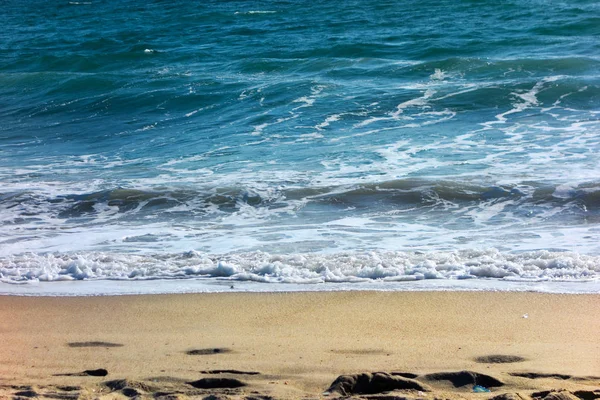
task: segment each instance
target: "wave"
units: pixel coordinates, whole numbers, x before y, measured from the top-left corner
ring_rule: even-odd
[[[504,58],[495,59],[472,57],[458,57],[454,56],[420,63],[409,67],[415,72],[422,71],[430,71],[438,69],[466,78],[496,78],[504,76],[523,77],[558,75],[573,76],[589,74],[596,75],[600,64],[600,59],[588,57],[558,57],[530,58]]]
[[[483,185],[464,181],[440,181],[424,179],[402,179],[375,183],[345,186],[285,187],[272,187],[264,189],[237,187],[218,187],[196,190],[189,188],[159,189],[155,190],[122,188],[82,194],[67,194],[50,197],[31,191],[21,191],[0,193],[0,209],[16,218],[46,214],[59,218],[89,217],[109,208],[120,213],[154,214],[176,210],[182,211],[182,206],[186,206],[185,211],[190,214],[205,214],[211,212],[234,212],[245,206],[257,208],[280,208],[289,203],[301,202],[305,205],[324,206],[341,210],[351,207],[365,207],[374,212],[417,207],[428,208],[433,205],[445,203],[460,208],[477,206],[483,208],[500,203],[508,203],[514,212],[520,208],[541,207],[578,212],[588,216],[600,213],[600,182],[581,183],[573,186],[540,182],[525,182],[518,184]]]
[[[315,284],[320,283],[355,283],[371,281],[414,281],[428,279],[476,279],[489,278],[518,281],[565,281],[582,282],[600,280],[600,257],[566,252],[535,251],[516,254],[504,253],[494,249],[443,252],[346,252],[330,254],[271,254],[264,252],[236,253],[220,255],[209,254],[193,251],[174,254],[156,254],[138,255],[92,252],[40,254],[24,254],[0,258],[0,281],[7,283],[34,281],[97,280],[131,280],[216,278],[237,281],[251,281],[269,283]]]
[[[26,268],[48,269],[47,279],[103,279],[112,251],[127,280],[134,269],[133,254],[164,252],[166,265],[178,265],[182,250],[201,249],[214,265],[230,260],[213,254],[251,254],[256,250],[286,254],[367,249],[389,250],[424,249],[436,261],[439,251],[485,246],[507,251],[562,249],[597,255],[600,217],[600,183],[597,175],[600,84],[597,32],[597,5],[590,1],[547,7],[539,2],[516,0],[503,4],[489,0],[459,4],[450,1],[432,2],[425,7],[416,0],[397,2],[383,0],[352,7],[337,2],[306,4],[282,2],[265,7],[249,2],[157,2],[141,5],[103,1],[80,7],[67,2],[37,4],[9,1],[0,17],[6,40],[0,72],[0,115],[0,256],[15,257],[3,276],[17,268],[39,280],[45,275]],[[150,255],[142,277],[170,276],[159,271],[160,255]],[[226,278],[265,275],[243,262]],[[314,267],[302,268],[309,278],[330,282]],[[460,264],[461,274],[477,276],[474,266]],[[341,275],[364,279],[357,271]],[[294,263],[285,258],[283,270]],[[219,276],[221,268],[205,275]],[[496,257],[508,261],[507,252]]]
[[[0,73],[1,91],[4,95],[22,100],[1,106],[5,115],[15,117],[5,128],[9,136],[21,135],[26,129],[37,136],[56,135],[56,125],[64,127],[63,132],[74,132],[68,135],[83,141],[78,129],[65,129],[87,123],[101,135],[111,138],[155,123],[164,132],[187,128],[192,115],[195,123],[217,136],[222,129],[208,122],[217,119],[231,124],[227,132],[245,131],[256,117],[282,119],[281,115],[300,116],[314,121],[329,112],[352,115],[357,123],[380,117],[388,124],[399,121],[387,119],[386,109],[393,109],[397,104],[421,95],[424,90],[435,90],[435,94],[410,115],[416,125],[430,122],[423,110],[434,106],[434,111],[459,113],[459,119],[465,118],[467,112],[485,113],[512,107],[516,93],[529,90],[541,81],[539,107],[551,107],[556,103],[581,118],[591,118],[584,114],[585,110],[595,110],[600,94],[599,60],[580,57],[501,60],[452,57],[439,60],[413,63],[389,59],[368,60],[314,57],[289,59],[257,57],[240,59],[222,66],[220,71],[215,71],[207,64],[203,64],[203,69],[149,65],[141,70],[96,71],[79,65],[91,62],[85,57],[75,55],[60,57],[41,56],[36,60],[21,60],[32,67],[30,72],[5,70]],[[322,76],[327,101],[310,108],[298,109],[295,100],[310,92],[318,78]],[[372,84],[370,80],[394,82],[391,89]],[[255,74],[271,76],[257,84]],[[373,110],[366,107],[376,99],[381,104]],[[111,130],[98,130],[102,124],[111,124]],[[99,65],[111,65],[111,60],[98,60]],[[289,131],[296,132],[298,127],[290,122]],[[344,98],[343,93],[353,93],[356,97]],[[147,56],[140,45],[141,58]]]
[[[355,185],[351,187],[341,186],[274,188],[270,195],[261,196],[255,189],[232,187],[211,188],[204,191],[195,191],[191,189],[147,190],[122,188],[86,194],[62,195],[46,201],[57,203],[64,201],[108,201],[117,204],[137,203],[154,198],[168,197],[181,202],[200,197],[214,204],[228,204],[241,200],[250,205],[256,205],[272,202],[274,198],[295,200],[309,198],[319,201],[332,198],[336,201],[357,196],[389,196],[408,203],[418,203],[433,193],[436,198],[453,201],[485,201],[496,198],[521,198],[541,204],[564,204],[577,200],[589,207],[595,208],[600,206],[600,182],[579,183],[574,187],[564,183],[557,184],[541,182],[523,182],[519,184],[486,185],[461,181],[439,181],[428,179],[401,179],[383,182]],[[22,199],[20,193],[0,193],[0,202]],[[22,192],[26,197],[29,192]]]

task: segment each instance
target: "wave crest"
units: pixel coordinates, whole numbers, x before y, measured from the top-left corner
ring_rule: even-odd
[[[135,255],[94,252],[39,254],[26,254],[11,256],[0,259],[0,281],[11,283],[30,281],[97,280],[135,280],[209,278],[276,283],[314,284],[318,283],[361,282],[374,280],[389,281],[411,281],[427,279],[469,279],[492,278],[508,280],[552,280],[585,281],[600,279],[600,257],[567,252],[534,251],[516,254],[502,252],[496,249],[444,252],[345,252],[329,254],[302,253],[290,254],[272,254],[264,252],[237,253],[217,255],[193,251],[174,254]]]

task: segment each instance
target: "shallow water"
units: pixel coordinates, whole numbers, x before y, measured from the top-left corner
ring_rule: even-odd
[[[489,1],[407,1],[333,1],[322,3],[277,1],[191,2],[3,2],[0,17],[0,212],[0,280],[13,283],[64,280],[122,280],[196,278],[320,285],[325,291],[335,282],[447,279],[450,286],[462,279],[483,279],[597,282],[600,276],[600,40],[600,7],[597,2]]]

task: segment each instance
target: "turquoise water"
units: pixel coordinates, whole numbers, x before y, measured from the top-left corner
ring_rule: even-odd
[[[341,282],[482,279],[597,282],[600,272],[600,6],[595,1],[327,1],[200,1],[78,1],[8,1],[0,2],[0,276],[3,282],[106,279],[200,278],[312,284]]]

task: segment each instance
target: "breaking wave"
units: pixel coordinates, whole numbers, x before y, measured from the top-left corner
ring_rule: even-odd
[[[471,279],[492,278],[519,281],[587,281],[600,279],[600,256],[589,256],[567,252],[534,251],[517,254],[504,253],[493,249],[440,252],[345,252],[329,254],[272,254],[260,252],[214,255],[193,251],[175,254],[130,255],[97,252],[61,254],[25,254],[0,258],[0,282],[19,283],[30,281],[105,280],[130,280],[214,278],[236,281],[251,281],[267,283],[287,283],[306,284],[377,281],[414,281],[428,279]]]
[[[368,208],[372,211],[396,211],[417,207],[424,208],[443,204],[455,208],[480,207],[506,203],[516,212],[520,209],[528,210],[534,207],[576,212],[587,218],[597,216],[600,209],[600,182],[589,182],[572,185],[537,182],[523,182],[519,184],[485,185],[461,181],[418,179],[403,179],[383,182],[339,186],[293,187],[287,188],[283,185],[265,189],[234,187],[220,187],[197,190],[190,188],[178,188],[149,190],[120,188],[89,193],[52,196],[30,191],[0,193],[0,209],[5,212],[4,224],[14,223],[18,219],[42,215],[60,219],[90,217],[110,211],[114,215],[155,214],[177,212],[199,215],[215,212],[225,213],[238,211],[245,206],[257,208],[270,208],[275,211],[291,204],[300,204],[304,207],[319,206],[342,210],[348,207]],[[9,211],[13,218],[6,218]]]

